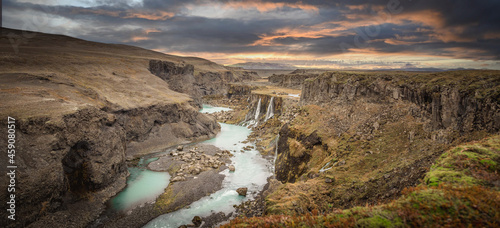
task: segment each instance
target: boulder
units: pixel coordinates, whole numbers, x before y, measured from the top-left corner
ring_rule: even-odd
[[[171,181],[171,182],[184,181],[185,179],[185,177],[181,176],[178,176],[174,177]]]
[[[229,166],[229,171],[232,172],[236,171],[235,170],[235,167],[232,165]]]
[[[181,145],[180,144],[177,148],[178,151],[183,151],[184,147]]]
[[[193,217],[192,221],[195,226],[195,227],[199,227],[202,223],[202,219],[198,216],[194,216],[194,219]]]
[[[245,188],[238,188],[236,191],[239,195],[244,196],[246,196],[248,188],[244,187]]]

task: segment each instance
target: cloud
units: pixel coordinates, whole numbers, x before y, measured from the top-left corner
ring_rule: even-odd
[[[48,0],[42,1],[27,1],[3,0],[5,26],[15,28],[27,27],[42,32],[61,33],[100,42],[129,44],[157,50],[188,55],[201,53],[221,59],[224,54],[230,58],[238,56],[267,56],[267,58],[281,58],[287,61],[302,56],[319,59],[334,56],[344,57],[361,54],[369,56],[414,56],[464,59],[481,61],[500,60],[500,48],[500,0],[486,0],[473,2],[464,0],[448,1],[384,0],[340,0],[334,1],[312,0],[308,1],[274,0],[243,1],[229,0],[215,1],[193,0],[132,0],[126,1],[104,0],[81,0],[73,4]],[[498,64],[489,64],[489,66],[498,68]]]

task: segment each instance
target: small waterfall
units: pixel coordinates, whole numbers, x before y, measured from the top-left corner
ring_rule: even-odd
[[[269,119],[274,116],[274,97],[275,96],[271,97],[270,103],[269,103],[266,114],[265,118],[265,122]]]
[[[255,121],[259,121],[258,120],[260,114],[261,106],[261,98],[259,98],[258,104],[256,110],[255,117]]]
[[[325,168],[330,165],[331,161],[330,161],[324,165],[319,171],[321,173],[322,173],[333,168],[333,166],[329,167],[330,168]]]
[[[256,110],[255,115],[255,116],[254,120],[251,121],[249,125],[253,124],[253,127],[257,127],[257,126],[259,123],[259,119],[261,107],[261,98],[259,98],[259,99]]]

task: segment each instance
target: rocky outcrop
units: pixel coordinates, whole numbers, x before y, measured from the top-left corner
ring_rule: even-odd
[[[282,110],[283,100],[281,97],[276,97],[271,95],[261,94],[252,94],[247,98],[248,102],[248,111],[244,121],[244,123],[251,124],[256,124],[267,121],[271,116],[272,112],[272,117],[280,115]]]
[[[228,85],[227,98],[230,99],[235,96],[246,96],[251,94],[251,87],[247,85],[231,84]]]
[[[127,145],[126,154],[129,159],[173,145],[193,141],[197,141],[213,137],[221,129],[213,117],[200,113],[190,105],[173,104],[164,106],[154,106],[147,108],[142,108],[124,112],[125,115],[119,115],[116,120],[125,128],[127,139]]]
[[[349,102],[357,99],[364,98],[371,102],[388,102],[407,101],[418,105],[425,117],[430,120],[430,126],[431,130],[448,129],[464,133],[480,130],[491,132],[497,132],[500,128],[500,108],[498,100],[498,91],[483,96],[484,90],[488,90],[488,85],[480,82],[480,77],[475,83],[482,86],[478,88],[457,79],[452,83],[444,84],[439,81],[433,83],[432,78],[447,77],[452,72],[438,73],[433,77],[429,77],[429,81],[421,81],[417,76],[411,77],[400,75],[368,76],[364,75],[348,75],[344,73],[327,73],[317,78],[306,80],[302,92],[301,100],[302,104],[315,104],[328,103],[334,101],[344,101]]]
[[[195,68],[192,64],[179,63],[177,64],[172,62],[157,60],[149,60],[149,68],[150,72],[168,82],[171,89],[175,91],[189,94],[199,104],[201,104],[201,97],[209,95],[220,95],[228,93],[228,84],[232,82],[236,82],[258,78],[257,72],[227,70],[223,71],[204,71],[195,73]]]
[[[297,70],[289,74],[285,74],[275,75],[274,74],[268,78],[268,81],[282,87],[292,88],[296,89],[300,89],[304,83],[305,79],[313,78],[318,76],[318,74],[306,74],[304,70],[304,72]]]
[[[93,108],[84,109],[64,116],[61,120],[46,118],[20,120],[17,127],[18,153],[16,160],[18,167],[18,187],[16,194],[18,209],[16,214],[21,218],[17,224],[29,224],[33,221],[35,226],[47,226],[51,224],[64,224],[65,218],[72,217],[75,226],[83,226],[93,220],[104,208],[103,202],[121,190],[125,185],[125,179],[128,174],[125,157],[131,157],[188,140],[205,139],[215,135],[220,128],[214,119],[199,113],[189,105],[172,104],[117,112],[107,112]]]
[[[277,145],[277,157],[275,163],[276,179],[284,183],[289,182],[293,183],[303,174],[307,171],[307,164],[312,157],[309,152],[315,145],[321,145],[321,138],[317,136],[316,131],[308,135],[305,135],[290,128],[288,124],[285,124],[280,130],[280,136]]]

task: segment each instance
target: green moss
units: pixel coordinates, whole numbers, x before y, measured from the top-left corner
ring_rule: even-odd
[[[465,174],[466,173],[462,171],[450,170],[449,168],[445,168],[439,167],[427,173],[427,174],[424,179],[425,183],[430,186],[437,186],[443,182],[453,184],[465,184],[470,185],[479,184],[478,180],[470,176]]]
[[[424,179],[426,184],[430,186],[437,186],[442,183],[475,185],[487,183],[494,180],[490,178],[493,173],[494,172],[498,171],[498,161],[500,157],[499,149],[500,145],[496,143],[499,136],[495,136],[482,142],[477,142],[472,144],[456,147],[444,153],[440,157],[431,168],[430,172],[427,173]],[[484,174],[491,173],[488,175]]]
[[[395,222],[387,218],[380,215],[375,215],[375,216],[362,219],[358,220],[356,224],[356,227],[369,228],[385,228],[398,227],[402,227],[403,225],[399,219]]]

